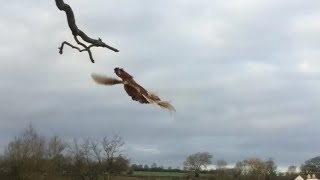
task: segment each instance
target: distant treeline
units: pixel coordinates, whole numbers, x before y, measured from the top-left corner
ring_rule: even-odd
[[[30,180],[47,179],[46,177],[62,177],[52,179],[106,180],[118,176],[129,178],[136,175],[136,178],[150,177],[153,176],[183,179],[230,180],[293,180],[298,174],[305,176],[308,174],[315,174],[319,179],[320,165],[320,157],[314,157],[304,162],[300,167],[300,173],[297,166],[289,166],[287,172],[281,174],[277,170],[277,166],[273,159],[262,160],[257,158],[251,158],[240,161],[233,167],[227,166],[227,162],[221,159],[212,161],[213,156],[207,152],[200,152],[192,154],[186,158],[182,168],[178,167],[169,167],[159,166],[155,163],[150,165],[144,164],[131,164],[129,158],[124,155],[122,149],[124,142],[120,136],[106,137],[99,139],[85,138],[79,139],[75,138],[71,141],[67,142],[59,136],[45,137],[40,135],[31,125],[12,139],[5,148],[2,154],[0,154],[0,179]],[[216,168],[213,170],[204,170],[208,164],[214,164]]]
[[[134,171],[145,171],[162,172],[185,172],[178,167],[176,168],[169,167],[165,168],[164,166],[158,166],[154,163],[150,166],[146,164],[144,165],[141,164],[137,165],[138,164],[133,164],[131,165],[131,169]]]

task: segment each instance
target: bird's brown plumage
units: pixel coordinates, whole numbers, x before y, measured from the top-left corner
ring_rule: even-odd
[[[158,105],[163,108],[167,109],[171,112],[176,110],[175,109],[169,102],[163,101],[156,95],[147,91],[147,90],[134,81],[133,76],[132,76],[121,68],[115,68],[114,70],[115,74],[122,79],[122,81],[115,78],[113,78],[101,75],[96,74],[92,74],[92,77],[96,83],[104,85],[108,85],[123,84],[126,92],[132,99],[132,100],[137,101],[142,104],[149,104],[153,103]]]

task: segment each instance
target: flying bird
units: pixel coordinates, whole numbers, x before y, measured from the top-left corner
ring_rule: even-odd
[[[91,76],[93,79],[97,84],[106,85],[112,85],[123,84],[126,92],[132,99],[132,100],[137,101],[142,104],[156,104],[160,106],[162,108],[164,108],[170,111],[171,114],[174,111],[176,111],[174,107],[167,101],[163,101],[156,95],[155,94],[148,91],[140,85],[136,83],[132,76],[121,68],[117,67],[114,70],[115,74],[122,80],[115,78],[109,77],[104,75],[98,74],[93,73]]]

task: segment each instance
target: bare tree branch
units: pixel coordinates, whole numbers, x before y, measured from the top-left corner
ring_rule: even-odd
[[[100,164],[102,163],[102,159],[101,154],[102,151],[99,146],[99,142],[95,141],[91,141],[91,147],[94,154],[95,158],[98,162]]]
[[[75,49],[78,49],[80,52],[87,51],[89,55],[91,62],[94,63],[94,59],[93,59],[91,50],[89,49],[92,47],[102,47],[107,48],[115,52],[119,52],[119,50],[104,43],[100,38],[96,39],[91,38],[87,35],[81,30],[77,27],[75,19],[74,14],[71,7],[62,0],[55,0],[57,6],[59,10],[64,11],[66,14],[69,27],[77,43],[85,49],[81,49],[65,41],[62,44],[59,48],[59,53],[62,54],[64,45],[66,44],[71,47]],[[86,42],[90,44],[91,45],[87,46],[79,41],[76,36],[79,36]]]

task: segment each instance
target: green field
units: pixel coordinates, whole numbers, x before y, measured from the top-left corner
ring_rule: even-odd
[[[148,177],[154,176],[158,176],[173,177],[179,177],[184,176],[185,173],[181,172],[160,172],[144,171],[134,171],[132,175],[135,176],[150,176]]]

